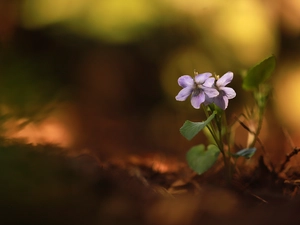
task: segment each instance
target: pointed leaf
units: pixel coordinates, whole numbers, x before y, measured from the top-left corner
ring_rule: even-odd
[[[243,80],[243,88],[246,90],[254,90],[258,88],[259,84],[260,84],[267,80],[275,69],[276,61],[274,56],[272,55],[258,64],[251,68],[246,75]]]
[[[250,159],[254,154],[256,152],[256,148],[254,147],[252,148],[248,148],[241,150],[234,154],[232,155],[237,158],[240,157],[245,157],[246,159]]]
[[[205,150],[205,146],[201,144],[193,147],[188,151],[186,156],[189,167],[193,170],[199,174],[201,174],[208,170],[208,169],[212,167],[218,158],[220,151],[218,147],[214,145],[209,145],[207,149],[208,150]]]
[[[216,113],[215,110],[207,119],[206,121],[200,122],[192,122],[188,120],[186,121],[185,122],[181,128],[180,127],[180,132],[183,136],[189,140],[190,140],[202,130],[206,125],[210,123],[211,120],[215,117]]]

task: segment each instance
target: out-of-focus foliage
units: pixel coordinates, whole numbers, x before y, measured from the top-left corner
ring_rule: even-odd
[[[63,28],[81,35],[85,35],[103,39],[108,42],[126,42],[134,40],[139,37],[147,34],[153,25],[158,22],[159,18],[162,14],[161,9],[161,4],[157,1],[135,0],[124,1],[120,0],[106,0],[102,1],[86,0],[87,1],[79,0],[74,1],[68,0],[57,0],[53,1],[49,0],[42,1],[36,0],[25,0],[22,9],[22,20],[25,27],[30,28],[39,28],[55,24],[60,24]]]
[[[63,114],[76,114],[82,131],[78,140],[84,136],[85,142],[92,146],[97,145],[124,150],[127,144],[132,151],[132,145],[139,144],[157,145],[172,152],[176,149],[186,149],[178,133],[178,129],[189,113],[191,120],[196,114],[189,104],[178,105],[174,98],[179,90],[176,82],[179,76],[186,74],[192,74],[194,69],[200,72],[208,71],[223,75],[224,71],[234,71],[235,77],[233,85],[237,92],[237,97],[232,103],[232,112],[241,102],[246,103],[250,98],[239,95],[240,78],[239,72],[272,54],[278,55],[279,67],[283,57],[288,62],[290,52],[296,52],[298,44],[296,36],[300,34],[299,17],[300,5],[297,1],[271,0],[264,1],[256,0],[211,1],[177,0],[131,0],[127,1],[117,0],[13,0],[0,2],[0,93],[1,121],[2,125],[7,119],[20,119],[25,127],[33,121],[40,121],[48,115],[58,102],[64,101],[76,105]],[[278,93],[278,115],[286,111],[279,107],[287,107],[284,95]],[[290,79],[279,77],[273,76],[276,84]],[[295,91],[293,102],[297,102],[297,87],[287,89]],[[284,92],[283,86],[275,85],[276,91]],[[287,66],[294,69],[296,61]],[[98,143],[101,136],[104,143]],[[286,71],[285,67],[277,71]],[[144,137],[136,139],[136,135]],[[119,141],[114,140],[119,136]]]
[[[261,84],[267,80],[271,75],[273,72],[275,68],[276,63],[274,55],[266,59],[253,67],[249,70],[246,76],[243,80],[243,88],[247,90],[258,90],[260,84]]]
[[[213,46],[210,51],[218,56],[220,60],[224,56],[230,56],[230,58],[225,57],[226,61],[237,56],[244,63],[252,63],[271,51],[276,51],[276,35],[273,22],[270,18],[265,10],[264,5],[259,1],[251,1],[247,0],[239,1],[233,1],[229,4],[225,1],[171,1],[167,0],[159,1],[131,0],[127,1],[117,0],[105,0],[101,1],[85,0],[87,1],[80,0],[72,1],[68,0],[54,1],[46,0],[42,1],[36,0],[25,0],[22,6],[22,24],[27,28],[40,28],[52,25],[58,25],[62,28],[78,34],[90,36],[109,42],[130,42],[138,40],[147,36],[158,27],[173,24],[189,27],[191,28],[185,32],[192,32],[198,36],[196,43],[190,42],[191,46],[195,44]]]
[[[29,57],[23,58],[19,56],[12,58],[8,55],[3,57],[0,64],[2,76],[1,77],[0,91],[1,101],[4,105],[10,105],[14,108],[10,109],[15,112],[17,117],[27,117],[36,113],[40,113],[41,108],[39,106],[46,102],[50,102],[57,97],[61,85],[57,79],[52,75],[55,73],[49,64],[44,60]]]

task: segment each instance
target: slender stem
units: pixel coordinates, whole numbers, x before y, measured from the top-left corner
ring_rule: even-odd
[[[230,186],[231,185],[232,177],[234,170],[234,165],[230,164],[232,163],[231,161],[232,155],[231,157],[229,138],[230,138],[227,132],[227,122],[225,114],[223,110],[222,113],[218,119],[219,119],[218,123],[219,131],[219,136],[221,141],[222,139],[222,128],[225,129],[225,139],[227,146],[227,150],[225,153],[224,145],[225,143],[223,142],[222,141],[223,145],[222,145],[224,153],[224,161],[226,173],[227,182]]]
[[[250,148],[254,147],[257,140],[262,127],[264,113],[266,106],[266,101],[267,97],[269,94],[271,89],[267,86],[265,85],[261,85],[261,87],[260,85],[255,93],[254,91],[254,97],[256,102],[255,102],[258,108],[259,112],[258,119],[258,123],[256,131],[254,137],[253,141],[250,145],[249,148]]]
[[[259,112],[258,125],[254,135],[254,139],[253,140],[249,147],[249,148],[253,148],[254,147],[257,140],[262,127],[263,119],[264,111],[265,107],[264,106],[260,106],[262,107],[259,107]]]
[[[211,124],[211,127],[214,133],[216,133],[216,131],[217,129],[215,124],[213,119],[210,124]],[[207,118],[210,116],[206,107],[207,106],[204,106],[202,107]],[[211,110],[212,112],[214,111],[212,110]]]
[[[218,112],[214,118],[211,122],[207,127],[215,141],[223,157],[224,165],[226,172],[226,178],[227,182],[229,185],[231,184],[232,174],[231,156],[229,146],[227,152],[225,152],[223,139],[222,134],[222,128],[227,129],[227,124],[226,117],[223,111],[222,110],[221,115],[218,110]],[[206,106],[202,106],[205,114],[207,118],[210,116],[209,114]],[[229,142],[228,137],[229,139],[229,137],[226,129],[226,139],[227,145]],[[214,108],[210,108],[213,113]]]
[[[228,147],[228,152],[231,153],[230,148],[231,147],[230,144],[231,146],[230,141],[231,143],[230,138],[230,133],[228,131],[227,119],[225,114],[223,114],[223,123],[225,130],[226,143]]]
[[[218,141],[216,136],[215,133],[214,133],[212,128],[208,125],[207,126],[207,127],[213,137],[213,138],[217,144],[218,146]]]
[[[215,122],[214,122],[217,115],[215,115],[215,118],[211,121],[209,125],[207,125],[208,128],[216,143],[220,150],[223,155],[224,155],[224,152],[222,146],[222,141],[219,137],[218,139],[217,132],[218,134],[217,130]],[[207,110],[206,106],[203,106],[203,109],[205,114],[207,118],[210,116]]]
[[[222,121],[221,121],[219,116],[217,113],[216,117],[218,130],[219,138],[220,141],[222,141]],[[223,152],[224,151],[224,147],[222,143],[221,149],[222,147]]]

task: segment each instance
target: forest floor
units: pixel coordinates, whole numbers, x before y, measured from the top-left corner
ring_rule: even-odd
[[[2,140],[0,155],[0,196],[1,220],[6,222],[2,224],[104,224],[156,225],[239,224],[248,225],[261,224],[300,224],[299,210],[300,206],[299,189],[300,182],[297,174],[293,174],[293,179],[286,179],[271,170],[265,165],[263,156],[261,156],[257,165],[250,173],[240,173],[234,177],[232,184],[228,186],[223,178],[223,170],[221,164],[214,169],[200,176],[192,172],[184,162],[180,162],[175,158],[165,157],[157,154],[139,155],[133,155],[121,158],[112,158],[104,162],[89,154],[85,154],[78,156],[68,156],[63,149],[50,145],[41,145],[35,146],[18,142]]]

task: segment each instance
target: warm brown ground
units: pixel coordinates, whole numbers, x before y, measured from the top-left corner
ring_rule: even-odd
[[[277,174],[270,172],[261,160],[257,168],[246,175],[241,172],[234,180],[233,184],[230,188],[224,184],[222,168],[217,172],[218,168],[201,176],[194,175],[184,162],[157,155],[130,156],[119,159],[111,159],[103,162],[88,154],[72,157],[63,154],[63,150],[54,146],[33,146],[21,143],[2,141],[0,155],[0,196],[1,220],[5,224],[128,224],[162,225],[231,224],[300,224],[298,213],[300,205],[300,200],[298,196],[298,185],[295,173],[293,180],[288,183],[283,179],[279,179]]]

